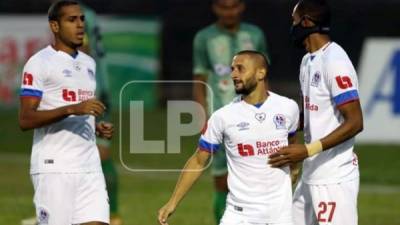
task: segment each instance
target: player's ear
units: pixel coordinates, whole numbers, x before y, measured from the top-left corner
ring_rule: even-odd
[[[304,15],[303,18],[302,22],[301,20],[303,27],[311,27],[315,25],[315,24],[310,18],[310,16],[306,15]]]
[[[59,29],[59,25],[57,21],[53,20],[51,20],[50,22],[49,20],[49,25],[52,32],[54,33],[58,33]]]
[[[265,68],[261,68],[257,70],[257,80],[263,80],[265,79],[267,74],[267,70]]]

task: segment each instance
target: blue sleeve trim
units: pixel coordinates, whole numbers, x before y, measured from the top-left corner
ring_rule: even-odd
[[[25,96],[38,97],[42,97],[43,93],[42,91],[31,89],[27,89],[23,88],[22,90],[21,88],[20,96]]]
[[[296,131],[292,131],[294,132],[291,132],[287,135],[290,137],[292,137],[296,135]]]
[[[336,96],[333,98],[336,105],[336,106],[340,106],[341,105],[349,102],[354,100],[358,100],[359,98],[358,92],[357,90],[353,90],[351,91],[345,92]]]
[[[208,142],[203,139],[200,138],[198,146],[201,149],[207,151],[211,153],[215,153],[219,148],[219,144],[212,144]]]

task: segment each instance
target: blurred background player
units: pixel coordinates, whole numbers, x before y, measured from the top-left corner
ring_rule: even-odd
[[[96,93],[97,98],[104,103],[107,108],[101,119],[105,121],[111,121],[111,117],[112,109],[111,111],[109,84],[108,76],[104,61],[105,52],[101,40],[102,38],[95,11],[88,7],[88,6],[81,3],[82,8],[85,16],[85,36],[83,45],[81,50],[92,56],[95,60],[97,65],[96,82],[97,82]],[[103,138],[97,137],[96,142],[100,153],[101,163],[106,182],[107,189],[109,197],[110,209],[110,225],[121,225],[122,221],[118,213],[118,175],[112,159],[110,145],[111,147],[111,141]]]
[[[268,91],[266,79],[268,70],[268,63],[263,53],[247,50],[239,52],[233,59],[231,78],[234,83],[235,92],[240,95],[230,103],[217,110],[212,114],[200,139],[196,153],[188,160],[177,183],[175,190],[167,204],[160,209],[158,220],[161,225],[167,225],[167,219],[175,210],[177,206],[191,187],[200,176],[211,154],[221,150],[220,146],[224,144],[226,152],[229,172],[228,178],[229,192],[227,199],[227,206],[219,225],[263,225],[267,224],[282,225],[292,225],[292,191],[289,166],[282,168],[272,168],[267,164],[268,156],[280,148],[296,141],[296,132],[299,120],[299,108],[295,101]]]
[[[330,26],[330,10],[326,0],[300,0],[294,8],[292,16],[293,23],[291,35],[296,45],[306,49],[308,53],[304,56],[300,66],[300,83],[303,97],[304,113],[304,139],[306,144],[296,145],[290,145],[271,157],[270,163],[276,167],[299,161],[304,160],[301,180],[297,186],[294,195],[293,211],[294,215],[294,224],[299,225],[312,225],[316,224],[325,225],[358,225],[357,199],[359,188],[359,170],[356,156],[353,152],[356,135],[363,130],[363,117],[359,99],[357,74],[346,52],[336,43],[331,41],[329,34]]]
[[[94,59],[77,49],[83,44],[85,24],[85,18],[78,2],[71,0],[62,0],[53,3],[49,8],[48,17],[50,28],[54,36],[54,43],[41,50],[31,57],[24,66],[20,97],[20,103],[19,124],[22,130],[34,129],[30,173],[34,188],[34,200],[38,224],[55,224],[60,225],[81,224],[92,225],[109,224],[109,206],[104,176],[100,164],[100,159],[95,140],[96,135],[105,138],[111,138],[113,133],[112,123],[96,122],[95,117],[101,116],[106,108],[99,100],[95,99],[96,80],[95,79],[96,65]]]
[[[194,99],[202,105],[209,115],[213,112],[231,101],[235,96],[234,86],[230,77],[231,69],[231,61],[235,53],[244,50],[256,50],[261,52],[266,55],[269,64],[270,62],[267,52],[266,40],[261,29],[251,24],[241,22],[241,16],[245,8],[244,0],[212,0],[212,9],[217,17],[217,21],[197,32],[193,42],[193,79],[199,81],[207,83],[212,88],[212,93],[209,93],[205,85],[201,83],[194,83],[193,90]],[[212,175],[214,176],[215,192],[213,199],[214,214],[217,225],[223,214],[225,207],[226,197],[228,192],[227,181],[227,163],[224,148],[214,154],[212,164]]]

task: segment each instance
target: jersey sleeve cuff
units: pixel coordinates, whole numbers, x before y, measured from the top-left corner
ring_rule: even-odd
[[[293,132],[289,132],[288,136],[289,138],[295,136],[296,135],[296,131],[291,131]]]
[[[24,88],[22,89],[21,89],[20,93],[20,97],[36,97],[41,98],[43,94],[43,92],[39,90],[29,89]]]
[[[219,144],[213,144],[208,142],[201,138],[199,141],[198,146],[199,149],[203,151],[206,151],[210,153],[215,153],[219,148]]]
[[[333,98],[334,102],[335,102],[336,106],[340,106],[345,104],[359,99],[358,91],[356,90],[351,90],[338,95]]]

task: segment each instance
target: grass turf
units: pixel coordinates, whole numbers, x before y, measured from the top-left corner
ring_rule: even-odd
[[[392,145],[356,145],[356,151],[360,160],[361,182],[359,200],[359,225],[400,225],[400,219],[397,214],[400,210],[400,179],[398,175],[398,165],[400,165],[400,147]],[[2,121],[0,141],[0,224],[15,225],[20,224],[21,219],[35,215],[32,203],[33,191],[29,176],[29,156],[31,141],[31,133],[21,133],[17,126],[17,113],[13,111],[2,110],[1,115]],[[126,225],[157,225],[156,217],[158,209],[166,202],[174,187],[178,174],[174,173],[146,172],[130,172],[118,165],[120,177],[120,213],[124,220]],[[170,225],[213,225],[213,219],[211,205],[213,189],[209,172],[207,170],[184,200],[170,220]],[[190,153],[195,145],[195,137],[183,141],[183,146],[187,149],[176,164],[179,168]],[[114,157],[119,165],[117,144],[114,144]],[[154,159],[144,159],[144,163],[152,161]]]

